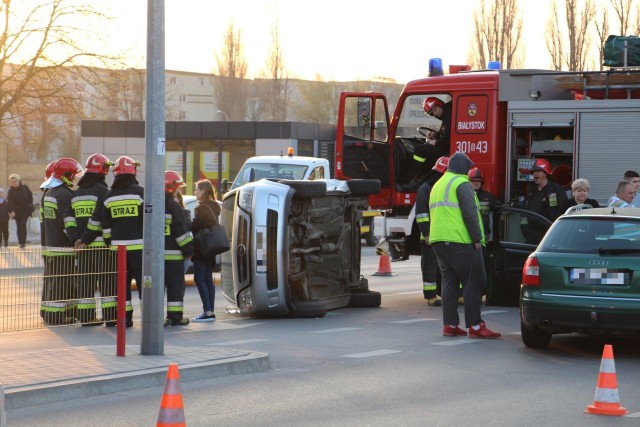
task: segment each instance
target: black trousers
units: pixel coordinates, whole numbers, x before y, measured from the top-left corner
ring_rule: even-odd
[[[116,279],[117,273],[115,252],[106,247],[90,248],[79,251],[77,256],[78,266],[77,297],[78,301],[77,314],[78,320],[83,323],[90,322],[96,318],[96,303],[95,292],[99,291],[101,299],[102,316],[105,321],[112,321],[116,319]]]
[[[183,305],[185,289],[184,272],[184,261],[170,261],[165,263],[165,282],[167,301],[167,319],[174,321],[178,321],[182,319],[184,310]]]
[[[14,218],[16,223],[17,233],[18,244],[22,246],[26,245],[27,231],[27,223],[30,216],[20,216],[16,215]]]
[[[53,326],[67,323],[76,316],[76,303],[75,299],[76,293],[75,286],[76,274],[76,270],[75,266],[76,260],[75,254],[71,255],[68,254],[64,255],[48,255],[44,257],[45,261],[45,273],[42,296],[41,309],[41,315],[45,323]]]
[[[9,238],[9,223],[8,219],[6,220],[0,220],[0,243],[5,243],[5,246],[8,242]]]

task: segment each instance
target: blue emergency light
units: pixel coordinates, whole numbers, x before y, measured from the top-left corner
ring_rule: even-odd
[[[436,76],[441,76],[444,74],[443,70],[442,59],[440,58],[431,58],[429,61],[429,71],[428,75],[429,77]]]

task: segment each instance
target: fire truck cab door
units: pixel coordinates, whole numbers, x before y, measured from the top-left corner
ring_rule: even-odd
[[[535,249],[546,232],[551,225],[551,221],[544,217],[529,210],[505,206],[493,214],[493,240],[490,246],[490,259],[488,276],[487,305],[517,306],[519,302],[519,293],[522,277],[522,269],[527,258]]]
[[[391,168],[390,163],[391,152],[389,145],[389,118],[387,100],[383,94],[371,92],[365,93],[345,92],[341,94],[340,100],[336,133],[336,146],[335,179],[380,179],[383,190],[389,186]]]

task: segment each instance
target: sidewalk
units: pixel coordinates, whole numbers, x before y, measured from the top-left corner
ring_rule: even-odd
[[[63,328],[0,334],[0,383],[4,388],[6,410],[100,395],[128,390],[164,386],[169,363],[178,363],[181,381],[187,381],[231,375],[265,371],[271,369],[268,353],[263,353],[217,347],[213,344],[192,346],[168,345],[165,335],[164,356],[141,355],[139,341],[140,330],[127,329],[126,357],[116,357],[116,346],[111,331],[95,334],[97,327],[82,328],[75,327],[70,331]],[[104,341],[105,335],[113,344],[77,345],[73,341]]]

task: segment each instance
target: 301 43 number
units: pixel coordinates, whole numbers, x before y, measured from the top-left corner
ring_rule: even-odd
[[[484,154],[488,152],[488,145],[487,141],[480,141],[476,142],[468,141],[456,141],[456,148],[458,152],[466,153],[470,153],[474,152],[475,153]]]

